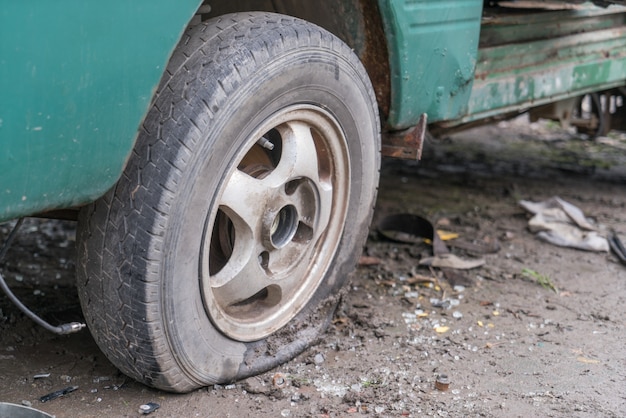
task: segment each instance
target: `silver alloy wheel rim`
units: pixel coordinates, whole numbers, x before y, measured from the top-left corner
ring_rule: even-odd
[[[201,283],[205,307],[214,325],[230,338],[241,341],[254,341],[268,336],[284,326],[304,307],[314,294],[332,262],[341,237],[349,200],[350,162],[345,136],[337,120],[321,108],[309,105],[296,105],[275,113],[252,135],[235,159],[218,192],[218,209],[211,214],[206,225],[202,248]]]

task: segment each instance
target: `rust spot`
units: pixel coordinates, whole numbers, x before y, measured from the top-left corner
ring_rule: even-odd
[[[286,387],[287,385],[287,380],[286,376],[279,372],[273,375],[272,380],[272,385],[277,388],[281,389]]]
[[[360,55],[360,58],[367,71],[375,91],[378,105],[382,114],[382,119],[385,120],[389,114],[391,97],[389,58],[382,21],[377,2],[370,0],[360,0],[359,3],[363,20],[363,26],[364,48]]]
[[[427,128],[427,114],[422,114],[417,125],[409,130],[398,133],[389,133],[383,137],[382,155],[397,158],[420,160],[422,153],[424,136]]]

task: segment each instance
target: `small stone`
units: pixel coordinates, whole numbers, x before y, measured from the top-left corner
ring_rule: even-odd
[[[269,394],[273,388],[271,386],[266,384],[265,381],[257,376],[251,377],[242,382],[242,388],[247,392],[253,394]]]

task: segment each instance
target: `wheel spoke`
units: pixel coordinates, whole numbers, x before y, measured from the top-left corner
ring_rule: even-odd
[[[305,214],[315,208],[313,216],[307,216],[305,221],[315,232],[315,240],[317,240],[325,230],[329,222],[331,214],[333,189],[331,183],[323,178],[320,171],[319,153],[310,126],[302,122],[292,121],[282,126],[280,130],[283,142],[283,148],[280,163],[272,175],[288,181],[296,178],[307,179],[310,183],[302,182],[293,195],[294,202],[300,213]],[[304,189],[311,183],[315,188],[315,193],[307,193]]]
[[[271,252],[267,265],[267,269],[274,279],[276,283],[285,288],[290,288],[298,284],[301,280],[301,276],[300,272],[304,271],[310,267],[306,261],[312,251],[312,247],[306,243],[292,242],[288,246],[275,250]],[[305,262],[294,262],[294,260],[305,260]]]
[[[267,273],[261,266],[257,255],[252,255],[242,263],[239,259],[233,257],[229,263],[217,274],[211,277],[211,286],[215,297],[222,306],[231,306],[250,298],[269,286],[273,283]]]
[[[327,183],[319,183],[317,190],[311,190],[307,183],[303,183],[298,186],[290,197],[293,204],[297,207],[301,217],[300,221],[313,230],[314,235],[312,237],[313,242],[317,241],[326,229],[330,221],[332,210],[333,189],[331,185]]]
[[[283,125],[277,129],[281,132],[282,142],[282,152],[279,164],[269,177],[272,177],[272,183],[279,182],[285,183],[293,179],[300,178],[306,178],[312,181],[316,184],[319,183],[319,174],[317,150],[310,127],[306,124],[292,121]]]
[[[262,203],[268,201],[272,194],[272,189],[266,179],[257,179],[235,169],[224,190],[220,203],[220,207],[231,219],[238,234],[240,230],[250,230],[254,238],[258,234],[260,221],[262,219],[265,208]]]

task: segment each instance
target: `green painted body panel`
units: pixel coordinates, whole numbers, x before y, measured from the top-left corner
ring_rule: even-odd
[[[0,220],[88,202],[101,195],[116,182],[132,149],[138,129],[170,54],[200,2],[196,0],[111,0],[104,2],[81,0],[50,1],[46,0],[0,0]]]
[[[103,3],[86,0],[0,0],[0,221],[59,208],[78,206],[102,196],[118,179],[132,149],[138,130],[170,54],[202,0],[112,0]],[[414,126],[425,112],[430,122],[446,128],[626,84],[626,7],[601,8],[590,6],[579,10],[512,12],[506,9],[483,9],[483,0],[357,0],[337,2],[337,11],[316,10],[295,1],[262,2],[234,0],[228,7],[242,10],[265,3],[265,8],[285,7],[284,13],[298,12],[334,31],[364,56],[386,113],[388,107],[387,130],[400,130]],[[369,12],[380,12],[389,61],[380,65],[383,48],[366,42],[383,39]],[[358,5],[367,9],[368,25],[357,23]]]
[[[391,71],[391,108],[387,124],[394,129],[402,129],[415,125],[422,113],[427,113],[430,122],[457,118],[467,112],[467,105],[472,87],[477,56],[483,0],[378,0],[387,39]]]
[[[626,8],[615,6],[604,9],[590,6],[581,10],[569,10],[525,15],[523,19],[518,16],[507,16],[491,19],[488,24],[483,25],[476,76],[468,106],[467,114],[457,120],[449,121],[448,125],[470,122],[593,92],[626,85]]]

